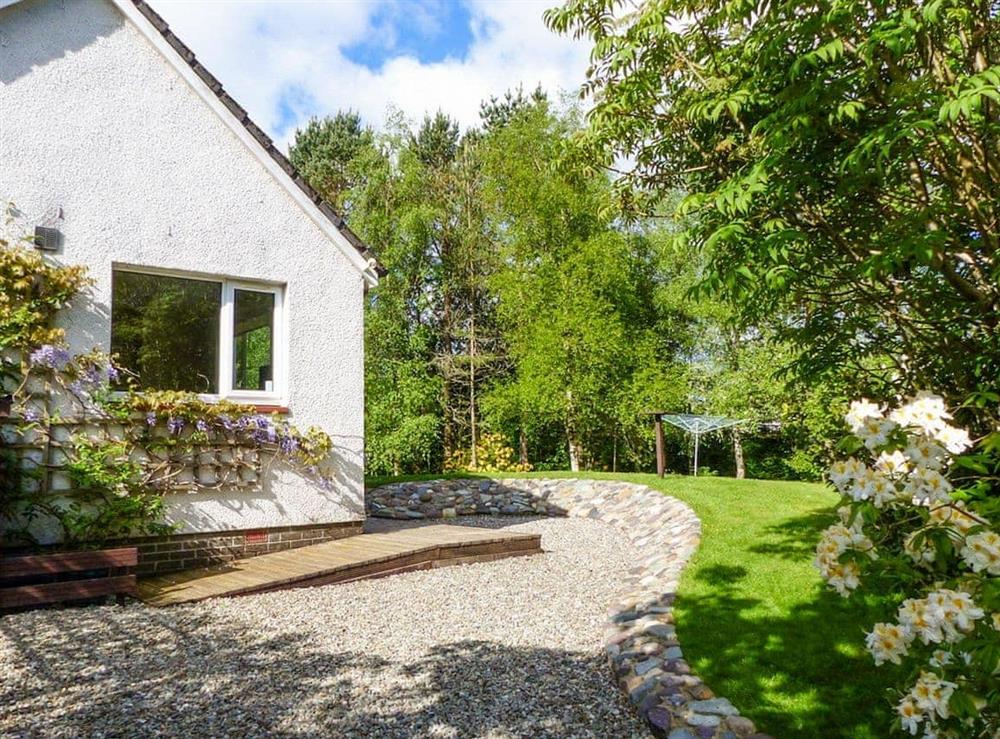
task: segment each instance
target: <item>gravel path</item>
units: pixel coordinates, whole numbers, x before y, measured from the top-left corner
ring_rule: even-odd
[[[541,532],[545,555],[406,574],[383,579],[206,602],[167,609],[110,606],[29,612],[0,618],[0,736],[7,737],[313,737],[440,737],[444,738],[571,737],[627,738],[648,736],[611,679],[601,645],[605,613],[630,565],[630,546],[607,525],[586,519],[515,520],[473,519],[475,525],[509,526],[512,531]]]

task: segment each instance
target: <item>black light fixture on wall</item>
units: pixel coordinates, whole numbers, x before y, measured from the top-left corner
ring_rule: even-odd
[[[36,248],[42,251],[54,252],[59,251],[62,240],[62,234],[57,228],[42,226],[36,226],[34,230],[34,236],[33,240]]]
[[[57,225],[64,219],[62,207],[53,207],[47,216],[41,219],[41,223],[34,228],[33,242],[36,248],[42,251],[53,252],[59,251],[62,245],[62,234]]]

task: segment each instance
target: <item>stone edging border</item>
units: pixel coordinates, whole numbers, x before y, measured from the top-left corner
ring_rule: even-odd
[[[702,525],[691,507],[644,485],[608,480],[510,478],[490,480],[458,479],[395,483],[370,490],[366,496],[368,511],[371,516],[405,519],[448,518],[460,515],[497,514],[587,517],[609,523],[624,535],[641,555],[617,603],[610,608],[605,643],[610,665],[619,685],[655,736],[671,739],[768,739],[725,698],[717,697],[691,670],[677,641],[672,608],[683,567],[698,548]]]

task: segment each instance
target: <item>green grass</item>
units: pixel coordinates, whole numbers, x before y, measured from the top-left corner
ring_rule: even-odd
[[[691,667],[717,694],[726,696],[763,731],[782,737],[847,737],[862,739],[887,736],[892,714],[884,689],[895,680],[890,667],[876,668],[863,648],[864,630],[885,616],[887,604],[871,598],[866,603],[848,602],[825,589],[810,560],[820,531],[832,520],[837,497],[823,486],[810,483],[679,477],[658,478],[642,474],[588,474],[580,476],[641,482],[685,501],[699,514],[703,527],[702,545],[684,573],[676,605],[678,636]],[[545,472],[526,477],[569,477],[566,473]],[[388,480],[370,480],[372,486]]]

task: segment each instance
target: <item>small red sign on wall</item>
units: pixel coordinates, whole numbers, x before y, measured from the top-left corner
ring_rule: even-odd
[[[262,544],[267,542],[267,535],[266,531],[260,530],[255,531],[247,531],[245,535],[245,544],[249,545],[252,544]]]

